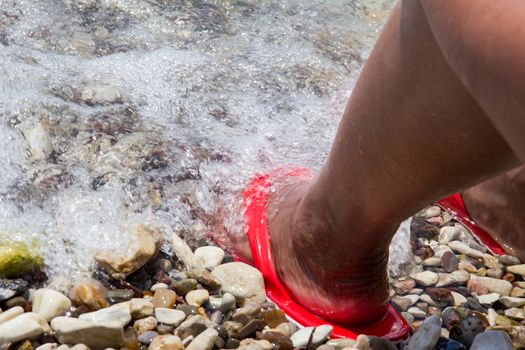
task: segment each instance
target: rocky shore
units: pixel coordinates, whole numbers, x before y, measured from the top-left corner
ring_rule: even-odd
[[[17,263],[31,267],[31,273],[21,268],[20,275],[0,280],[0,349],[28,350],[73,349],[77,350],[94,349],[202,350],[223,349],[268,350],[274,349],[363,350],[451,350],[525,349],[525,265],[513,256],[496,256],[476,241],[466,228],[453,220],[451,215],[437,207],[430,207],[413,217],[411,225],[411,242],[416,264],[409,275],[392,278],[391,301],[411,326],[413,333],[408,340],[394,343],[373,336],[361,335],[356,339],[329,339],[333,328],[328,325],[303,328],[289,321],[284,313],[266,298],[263,277],[257,269],[240,262],[236,262],[219,247],[203,246],[193,251],[179,235],[173,234],[171,243],[172,255],[160,250],[162,239],[157,229],[138,226],[136,234],[140,242],[125,255],[98,254],[91,278],[76,284],[70,291],[59,291],[44,287],[46,276],[36,265],[32,265],[30,257],[41,263],[37,253],[26,254],[26,259],[13,260],[12,269]]]

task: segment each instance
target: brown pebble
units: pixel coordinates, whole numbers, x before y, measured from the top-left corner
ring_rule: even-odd
[[[429,306],[427,310],[427,313],[430,315],[435,315],[440,316],[441,314],[441,309],[438,307],[433,306]]]
[[[440,288],[436,287],[434,288],[428,288],[427,287],[426,292],[432,299],[435,302],[440,306],[445,306],[450,305],[454,303],[454,299],[449,289],[444,288]]]
[[[105,295],[106,294],[105,290],[101,285],[94,283],[84,283],[78,285],[74,287],[70,294],[70,298],[75,305],[86,305],[90,311],[95,311],[109,306],[109,303]]]
[[[264,320],[260,319],[252,319],[252,320],[248,322],[245,326],[240,329],[238,333],[237,338],[241,340],[247,338],[251,335],[255,333],[257,331],[261,331],[266,326],[266,322]]]
[[[20,306],[21,307],[25,310],[28,306],[28,301],[24,298],[20,296],[16,296],[18,297],[14,297],[5,302],[6,309],[9,309],[16,306]]]
[[[442,266],[445,272],[450,273],[458,269],[458,260],[455,254],[449,251],[446,251],[442,256]]]
[[[274,328],[278,326],[278,325],[282,323],[287,322],[286,315],[283,310],[279,310],[275,310],[263,311],[262,314],[263,319],[264,319],[270,328]]]
[[[151,301],[154,306],[154,308],[173,308],[176,302],[176,298],[177,296],[175,292],[171,290],[169,290],[165,288],[160,288],[155,291],[155,292],[153,297]]]
[[[503,271],[500,269],[487,269],[486,272],[487,276],[492,278],[501,279],[501,278],[503,275]]]
[[[514,274],[510,273],[507,273],[503,275],[502,279],[512,283],[512,282],[516,281],[514,280],[516,279]]]
[[[286,336],[281,333],[272,331],[269,331],[264,333],[260,338],[268,341],[272,344],[273,348],[273,349],[286,350],[293,350],[293,344],[289,337]]]

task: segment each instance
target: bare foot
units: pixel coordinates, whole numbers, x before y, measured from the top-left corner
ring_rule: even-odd
[[[518,257],[521,261],[525,261],[525,217],[523,214],[525,211],[525,165],[519,168],[493,179],[486,181],[463,192],[462,195],[465,205],[470,215],[478,225],[484,229],[510,254]]]
[[[327,218],[331,216],[327,206],[306,199],[310,191],[310,182],[274,186],[267,209],[273,256],[277,274],[296,301],[311,312],[327,320],[345,324],[368,323],[380,319],[384,316],[388,300],[388,290],[386,268],[388,257],[388,242],[380,249],[378,244],[371,248],[360,232],[350,229],[343,231],[332,226]],[[237,236],[222,238],[222,244],[232,248],[246,259],[252,259],[247,238]]]

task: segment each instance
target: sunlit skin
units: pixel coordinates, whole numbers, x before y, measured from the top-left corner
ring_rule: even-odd
[[[403,0],[395,6],[360,76],[349,100],[330,153],[321,171],[313,181],[293,184],[276,190],[268,205],[270,236],[278,274],[297,300],[313,312],[333,321],[356,323],[377,320],[383,315],[387,301],[387,287],[386,268],[389,244],[399,223],[433,201],[515,168],[525,159],[525,137],[520,137],[525,129],[525,39],[525,26],[516,25],[525,22],[525,2],[508,0],[503,2],[460,0],[425,1]],[[237,249],[249,258],[246,238],[223,237],[223,243]]]

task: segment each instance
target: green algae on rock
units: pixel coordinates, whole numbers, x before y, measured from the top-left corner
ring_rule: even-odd
[[[44,263],[43,257],[42,257],[35,244],[30,247],[24,243],[18,242],[5,241],[0,244],[0,277],[11,277],[30,273],[39,268],[43,267]]]

